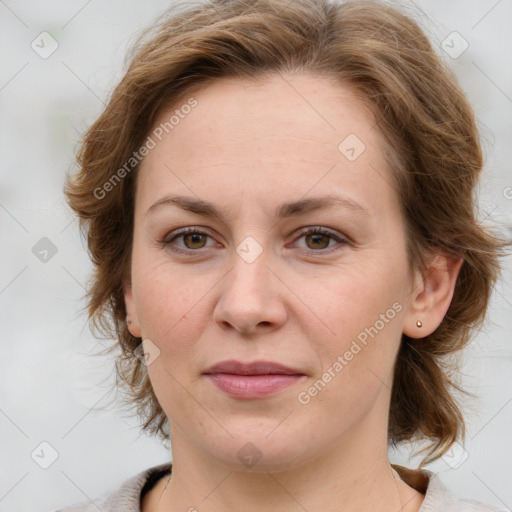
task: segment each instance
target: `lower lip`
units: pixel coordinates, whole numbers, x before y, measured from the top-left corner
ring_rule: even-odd
[[[232,397],[241,398],[259,398],[267,396],[292,385],[305,376],[296,374],[292,375],[275,374],[259,375],[240,375],[219,373],[217,374],[208,374],[207,377],[221,390]]]

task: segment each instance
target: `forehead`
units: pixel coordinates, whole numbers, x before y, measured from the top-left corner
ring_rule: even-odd
[[[233,77],[224,77],[182,93],[172,106],[161,112],[153,128],[167,127],[165,135],[180,141],[185,138],[190,141],[197,139],[211,147],[220,140],[223,146],[254,142],[262,144],[267,136],[281,135],[322,144],[338,152],[338,142],[350,133],[357,135],[368,144],[373,144],[380,134],[372,133],[375,121],[368,105],[359,98],[351,87],[330,77],[307,74],[290,75],[276,73],[253,80]],[[181,152],[186,151],[191,145],[180,147]],[[196,104],[192,109],[187,106],[193,100]],[[249,141],[243,136],[253,135]],[[168,127],[171,117],[173,126]],[[198,154],[195,147],[193,154]]]
[[[231,78],[222,78],[182,96],[173,106],[160,113],[151,133],[159,130],[161,141],[154,136],[156,144],[143,161],[138,178],[141,182],[139,199],[145,203],[155,200],[165,192],[194,193],[202,198],[213,190],[218,199],[259,194],[269,200],[279,192],[281,201],[301,198],[311,191],[318,195],[336,189],[364,203],[364,196],[375,194],[375,188],[389,187],[390,180],[384,159],[384,143],[368,108],[348,86],[326,78],[309,75],[282,75],[276,74],[254,81]],[[378,209],[379,205],[374,199],[369,206]],[[386,200],[386,192],[381,195]]]

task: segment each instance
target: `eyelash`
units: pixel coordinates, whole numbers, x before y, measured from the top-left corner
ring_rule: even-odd
[[[196,250],[192,249],[182,249],[171,246],[171,243],[175,241],[178,238],[191,234],[195,234],[204,235],[212,238],[209,232],[194,227],[184,228],[172,233],[159,243],[164,248],[169,248],[172,252],[182,254],[190,254],[196,252],[200,252],[200,248]],[[338,242],[338,245],[345,245],[349,242],[346,238],[339,236],[328,230],[318,226],[308,228],[301,232],[297,240],[309,234],[323,234]],[[328,253],[332,252],[333,247],[318,250],[308,249],[301,249],[304,251],[315,253]],[[168,237],[173,234],[172,238]]]

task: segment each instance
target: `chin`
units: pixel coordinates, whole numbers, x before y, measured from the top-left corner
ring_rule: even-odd
[[[305,462],[306,454],[296,448],[302,444],[283,429],[280,436],[275,433],[268,434],[272,429],[265,429],[264,433],[255,433],[229,437],[225,445],[213,447],[210,443],[206,447],[212,456],[234,471],[257,473],[276,472],[285,471],[299,466]]]

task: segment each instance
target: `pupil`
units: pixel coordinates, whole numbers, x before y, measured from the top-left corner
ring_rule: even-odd
[[[196,234],[191,234],[187,235],[187,238],[192,239],[192,244],[200,243],[200,240],[199,240],[203,235],[195,233]]]
[[[308,235],[313,238],[313,243],[318,243],[319,241],[318,239],[323,237],[324,239],[327,238],[326,235],[317,233],[317,234]],[[322,245],[321,248],[325,248],[325,244],[320,244]]]

